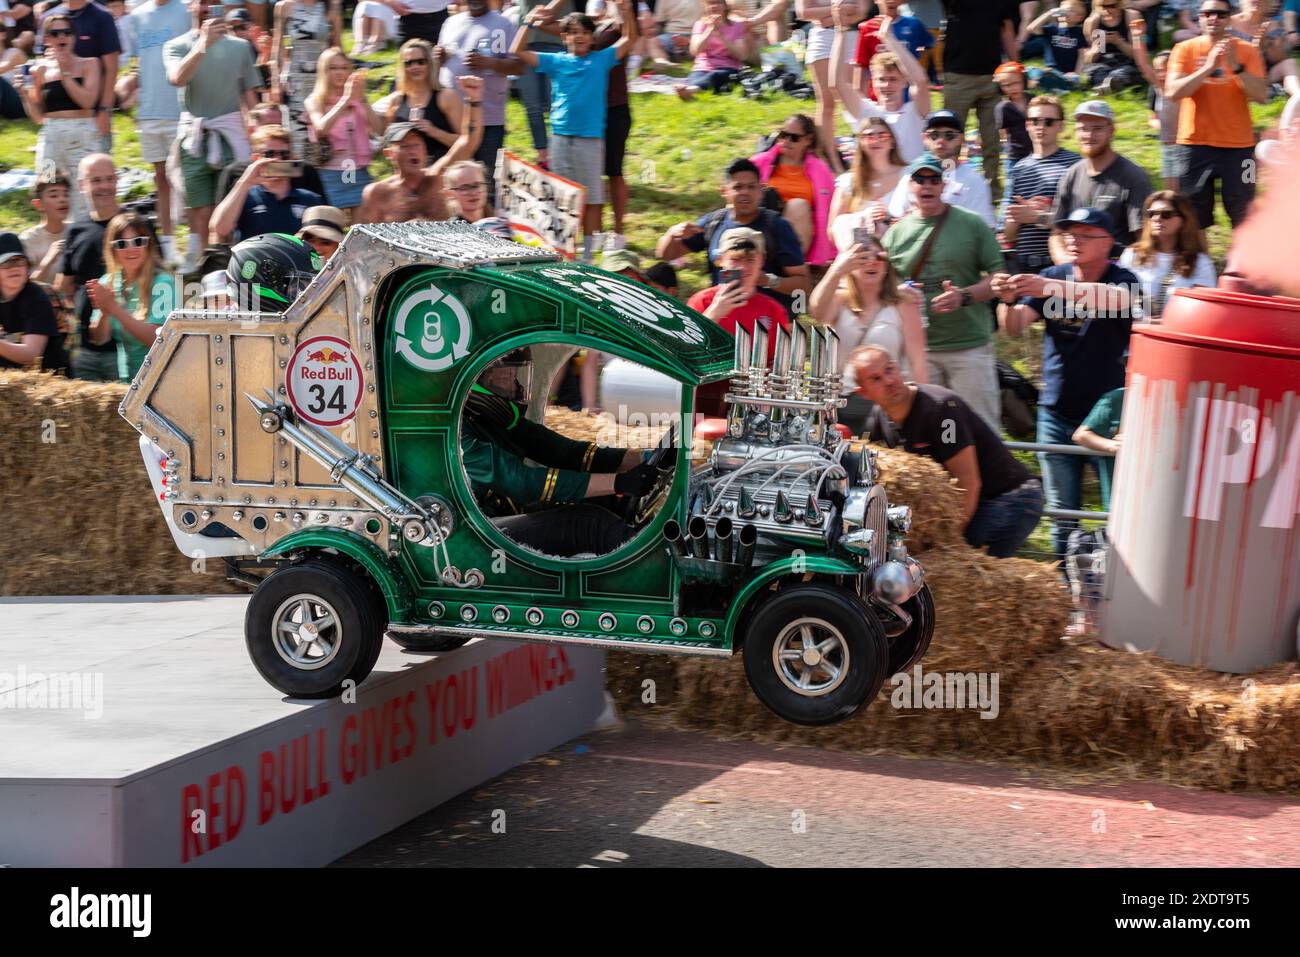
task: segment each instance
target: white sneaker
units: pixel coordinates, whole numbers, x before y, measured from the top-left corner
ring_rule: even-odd
[[[164,264],[168,267],[174,269],[182,265],[183,259],[178,254],[176,249],[174,236],[168,235],[161,235],[159,239],[160,248]]]
[[[603,250],[608,251],[614,251],[626,249],[627,243],[626,238],[621,234],[611,232],[604,234]]]

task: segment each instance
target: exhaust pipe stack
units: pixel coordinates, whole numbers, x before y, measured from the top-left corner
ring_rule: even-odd
[[[706,520],[698,515],[690,519],[688,526],[688,532],[691,553],[695,558],[709,559],[708,529]]]
[[[714,533],[716,538],[714,548],[716,560],[723,563],[731,563],[733,553],[733,523],[729,517],[724,516],[716,522]]]
[[[737,540],[734,557],[735,563],[748,567],[753,563],[755,547],[757,542],[757,526],[747,523],[741,527],[736,536]]]
[[[689,548],[683,536],[680,524],[674,519],[669,519],[663,527],[663,536],[670,545],[675,553],[684,556],[689,556]]]

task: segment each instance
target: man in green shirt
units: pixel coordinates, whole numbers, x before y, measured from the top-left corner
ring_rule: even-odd
[[[256,90],[263,86],[250,43],[228,34],[224,20],[211,17],[209,0],[189,0],[193,27],[189,32],[164,43],[163,54],[168,82],[181,89],[181,113],[177,133],[180,165],[184,179],[187,213],[190,229],[190,266],[207,239],[216,188],[222,169],[234,161],[245,162],[251,157],[243,110],[256,104]]]
[[[922,316],[927,328],[927,361],[930,383],[948,388],[965,400],[995,431],[1000,430],[1000,395],[992,343],[994,326],[987,303],[993,299],[990,277],[1003,269],[1003,258],[995,234],[977,213],[943,202],[943,164],[928,151],[920,156],[905,170],[906,182],[914,209],[896,222],[882,241],[898,274],[918,285],[924,297]]]

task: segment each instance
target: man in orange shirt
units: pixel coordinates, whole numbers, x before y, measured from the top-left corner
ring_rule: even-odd
[[[1167,96],[1181,102],[1177,140],[1184,148],[1185,164],[1180,185],[1193,204],[1202,232],[1212,223],[1217,178],[1224,204],[1234,228],[1244,217],[1255,191],[1253,150],[1256,142],[1248,102],[1265,103],[1271,96],[1260,52],[1251,43],[1228,36],[1232,6],[1229,0],[1202,0],[1198,17],[1203,36],[1176,44],[1169,59]]]

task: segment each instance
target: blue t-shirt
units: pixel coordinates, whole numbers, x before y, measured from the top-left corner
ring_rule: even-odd
[[[1141,318],[1140,306],[1131,305],[1127,312],[1113,316],[1093,309],[1088,304],[1072,305],[1057,298],[1025,298],[1020,301],[1044,317],[1045,329],[1040,404],[1073,423],[1081,423],[1104,394],[1124,386],[1132,321]],[[1112,263],[1098,282],[1137,289],[1139,281],[1133,273]],[[1067,280],[1073,278],[1073,265],[1061,264],[1042,270],[1039,275],[1050,279]]]
[[[896,38],[906,44],[911,53],[919,58],[922,52],[935,46],[936,40],[921,20],[913,16],[899,16],[892,25],[891,31]]]
[[[603,138],[605,131],[608,73],[619,60],[613,46],[600,50],[594,50],[585,57],[577,57],[568,53],[537,53],[538,61],[536,72],[552,77],[551,125],[553,134],[575,137]]]
[[[1076,72],[1080,53],[1088,46],[1082,26],[1067,27],[1063,29],[1056,22],[1044,26],[1041,32],[1047,43],[1045,58],[1047,66],[1063,73]]]
[[[323,198],[316,193],[301,189],[291,189],[283,199],[278,199],[261,185],[250,188],[237,224],[241,239],[247,239],[268,233],[278,232],[293,235],[301,228],[304,213],[308,208],[324,204]]]
[[[167,78],[163,55],[163,46],[167,41],[185,34],[191,29],[191,14],[182,0],[171,0],[160,6],[153,0],[147,0],[125,17],[131,52],[139,61],[139,95],[137,111],[137,119],[178,119],[180,112],[179,88],[171,85]]]

